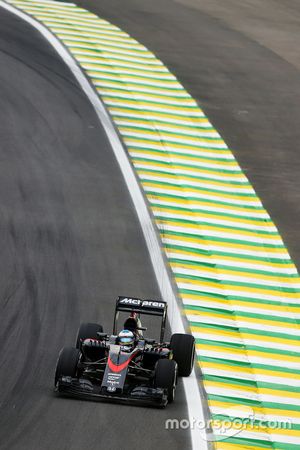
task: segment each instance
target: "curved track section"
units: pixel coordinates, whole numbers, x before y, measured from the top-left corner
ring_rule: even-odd
[[[250,185],[224,144],[212,128],[202,112],[174,78],[150,52],[119,29],[87,12],[68,4],[63,6],[55,2],[28,2],[16,1],[15,4],[48,25],[61,39],[87,71],[117,124],[147,193],[179,288],[192,329],[198,339],[198,352],[200,365],[204,374],[204,383],[213,417],[227,421],[234,415],[239,418],[244,417],[246,406],[255,416],[255,427],[246,421],[242,431],[239,427],[234,439],[225,439],[215,422],[213,426],[219,436],[216,448],[224,450],[233,445],[260,448],[298,448],[299,379],[299,356],[297,341],[299,334],[299,277],[268,215],[254,194]],[[293,430],[283,424],[285,417],[293,421]],[[271,421],[280,421],[275,429],[267,424]]]
[[[136,448],[140,441],[145,449],[166,448],[166,442],[175,449],[189,448],[189,432],[166,432],[164,422],[169,417],[187,418],[183,389],[179,386],[177,402],[164,412],[55,398],[52,391],[54,369],[58,351],[63,344],[72,344],[79,321],[98,319],[107,331],[111,329],[114,298],[122,292],[143,297],[157,297],[159,294],[139,225],[125,186],[105,135],[91,106],[67,69],[47,43],[29,25],[0,9],[0,147],[1,169],[0,179],[1,229],[0,281],[2,322],[0,338],[2,344],[0,381],[1,399],[0,440],[2,450],[122,448]]]

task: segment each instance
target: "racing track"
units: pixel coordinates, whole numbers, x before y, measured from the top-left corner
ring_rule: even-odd
[[[178,389],[177,403],[162,411],[57,398],[52,393],[54,367],[58,352],[62,345],[72,345],[79,321],[99,321],[110,332],[115,297],[122,293],[145,297],[160,297],[138,222],[116,162],[94,111],[67,69],[55,53],[39,34],[21,20],[0,9],[0,221],[1,231],[0,276],[1,326],[0,389],[1,393],[0,442],[1,450],[37,450],[138,448],[140,441],[144,449],[164,449],[167,443],[174,449],[189,448],[189,432],[164,430],[164,420],[169,417],[187,418],[187,411],[182,387]]]
[[[70,82],[70,75],[49,49],[36,37],[33,44],[33,31],[23,32],[26,25],[0,11],[1,99],[11,114],[0,110],[1,162],[0,192],[1,200],[1,305],[7,318],[0,330],[1,343],[5,337],[5,350],[1,356],[1,391],[6,394],[2,398],[0,432],[3,448],[24,449],[79,448],[98,445],[100,438],[112,449],[122,439],[122,435],[115,436],[115,426],[127,431],[133,427],[138,436],[129,435],[131,448],[136,448],[138,439],[146,439],[150,430],[152,442],[144,441],[151,448],[163,446],[162,439],[168,439],[170,447],[181,448],[186,435],[163,433],[157,414],[143,409],[144,427],[137,428],[137,415],[130,409],[58,400],[52,397],[50,387],[56,353],[63,341],[70,342],[80,320],[99,315],[99,294],[104,305],[110,307],[110,299],[120,292],[133,292],[139,295],[158,295],[134,212],[128,205],[128,196],[93,112],[78,88]],[[237,0],[163,0],[126,0],[85,0],[78,3],[121,27],[148,47],[176,74],[190,93],[196,98],[235,154],[277,225],[296,263],[300,262],[300,243],[298,236],[300,217],[299,200],[300,190],[298,146],[300,138],[300,83],[299,36],[300,6],[296,0],[265,0],[250,0],[242,4]],[[177,417],[179,408],[184,416],[183,400],[179,397],[176,410],[167,410],[170,417]],[[18,56],[32,65],[32,70],[2,51]],[[36,120],[28,115],[28,100],[33,105],[30,109]],[[89,431],[81,436],[80,425]],[[161,432],[155,435],[151,431],[158,426]],[[37,347],[36,354],[30,351],[34,343]]]

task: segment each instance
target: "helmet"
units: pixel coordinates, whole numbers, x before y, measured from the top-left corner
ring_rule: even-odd
[[[135,341],[134,335],[131,331],[127,330],[123,330],[119,333],[118,337],[118,341],[124,351],[130,351]]]

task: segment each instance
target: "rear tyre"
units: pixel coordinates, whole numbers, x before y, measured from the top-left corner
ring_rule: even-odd
[[[60,351],[56,367],[55,376],[55,387],[57,382],[61,376],[66,376],[75,377],[76,375],[79,357],[80,355],[80,351],[73,347],[65,347]]]
[[[103,333],[103,328],[101,325],[94,323],[82,323],[79,328],[78,331],[76,339],[76,343],[75,345],[77,349],[79,349],[82,341],[89,338],[94,339],[98,339],[98,337],[97,333],[99,332]]]
[[[195,340],[193,336],[189,334],[173,334],[171,338],[170,344],[173,354],[173,359],[177,362],[178,366],[178,375],[186,377],[190,375],[192,371],[194,363],[195,353]]]
[[[177,382],[177,363],[173,360],[166,359],[162,359],[157,362],[155,370],[154,387],[167,389],[168,397],[168,402],[170,403],[174,401]]]

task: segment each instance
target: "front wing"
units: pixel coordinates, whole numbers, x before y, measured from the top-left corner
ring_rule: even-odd
[[[74,378],[67,376],[63,376],[58,381],[56,387],[57,392],[64,395],[77,398],[98,401],[107,401],[119,403],[162,408],[166,407],[168,402],[166,390],[161,388],[155,388],[144,386],[139,386],[134,388],[126,393],[122,392],[111,393],[97,385],[86,379],[80,378]]]

